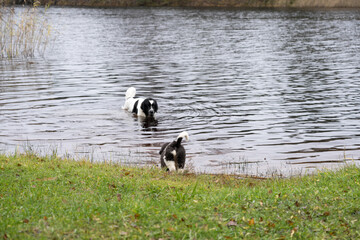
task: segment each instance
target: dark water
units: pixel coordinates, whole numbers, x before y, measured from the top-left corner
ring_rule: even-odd
[[[182,131],[188,131],[191,139],[185,145],[188,155],[188,166],[199,172],[219,172],[260,175],[305,173],[321,167],[330,167],[350,161],[360,162],[360,10],[235,10],[183,9],[100,9],[50,8],[48,15],[57,34],[56,40],[43,59],[0,61],[0,150],[9,152],[31,148],[42,153],[58,152],[79,158],[86,157],[99,161],[108,160],[140,164],[159,164],[158,152],[162,144],[173,139]],[[156,122],[142,123],[121,109],[124,99],[124,93],[129,86],[136,86],[139,96],[156,98],[160,107]]]

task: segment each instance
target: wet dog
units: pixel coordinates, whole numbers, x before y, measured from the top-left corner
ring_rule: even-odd
[[[122,108],[127,111],[131,112],[140,117],[149,117],[154,118],[155,114],[158,110],[158,105],[156,100],[151,98],[145,98],[147,99],[139,98],[135,98],[136,93],[136,89],[133,87],[131,87],[127,89],[125,96],[125,102]]]
[[[189,140],[189,136],[187,132],[181,132],[175,140],[169,143],[165,143],[162,147],[159,153],[161,155],[160,159],[161,163],[161,167],[167,170],[168,171],[174,171],[183,170],[185,165],[186,153],[184,148],[181,144],[183,138],[184,138],[188,141]]]

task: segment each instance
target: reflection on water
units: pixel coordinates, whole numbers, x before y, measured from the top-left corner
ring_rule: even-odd
[[[29,144],[46,153],[55,148],[60,153],[97,160],[110,160],[143,164],[159,164],[158,152],[162,144],[173,139],[182,131],[187,130],[191,140],[185,144],[189,162],[198,172],[212,172],[243,173],[263,175],[270,173],[290,174],[322,166],[329,167],[346,159],[360,160],[360,128],[358,123],[360,116],[360,12],[355,10],[319,10],[313,11],[291,10],[218,10],[196,9],[99,9],[51,8],[48,13],[54,27],[58,32],[57,41],[45,59],[1,61],[0,92],[0,149],[7,152]],[[156,121],[141,121],[121,109],[124,102],[124,93],[129,86],[135,86],[140,97],[154,97],[160,105]]]

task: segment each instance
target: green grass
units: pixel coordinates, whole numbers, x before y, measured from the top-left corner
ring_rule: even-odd
[[[313,176],[305,176],[300,178],[260,180],[250,179],[239,179],[229,176],[169,174],[158,169],[144,168],[132,168],[108,164],[98,164],[85,161],[77,161],[60,159],[55,156],[49,157],[40,157],[32,154],[0,155],[0,236],[4,239],[182,239],[307,239],[360,239],[360,170],[352,165],[336,172],[323,172]]]

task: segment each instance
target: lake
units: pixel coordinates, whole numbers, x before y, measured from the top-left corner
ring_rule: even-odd
[[[46,13],[57,37],[44,56],[31,59],[0,60],[0,152],[32,150],[42,154],[57,154],[78,159],[87,158],[93,161],[108,161],[140,165],[159,165],[159,151],[162,144],[174,140],[181,131],[188,131],[191,140],[184,143],[187,154],[187,167],[197,172],[257,175],[257,176],[305,174],[320,168],[333,168],[349,162],[360,163],[360,11],[345,9],[284,10],[164,8],[136,8],[104,9],[51,7]],[[159,109],[156,121],[146,122],[139,120],[121,109],[126,89],[131,86],[136,87],[138,97],[153,97],[158,101]]]

